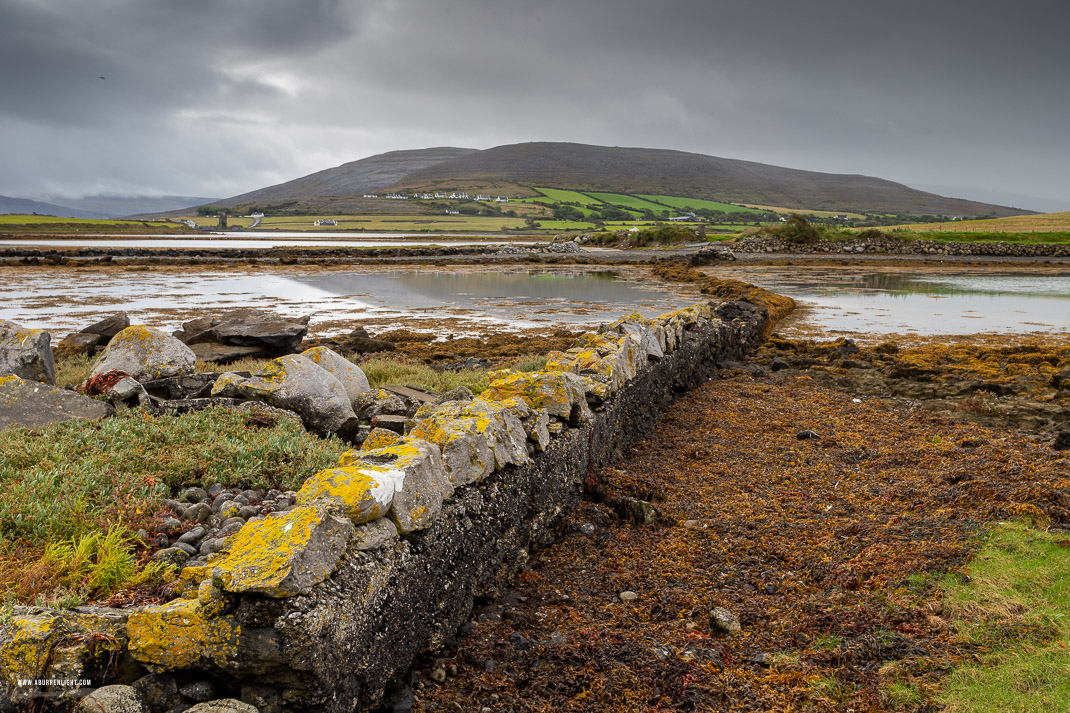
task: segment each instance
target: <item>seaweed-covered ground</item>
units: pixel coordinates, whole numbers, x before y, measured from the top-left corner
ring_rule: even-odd
[[[955,636],[955,621],[943,605],[935,574],[958,571],[991,523],[1013,517],[1064,528],[1070,518],[1070,454],[1022,433],[949,420],[903,402],[858,395],[824,385],[795,369],[773,372],[752,366],[731,371],[682,398],[664,418],[655,437],[638,444],[623,464],[588,477],[589,496],[564,526],[556,543],[533,557],[513,591],[475,611],[455,646],[423,661],[414,684],[417,711],[818,711],[937,710],[936,686],[953,667],[985,653],[994,642]],[[661,517],[643,525],[619,516],[626,497],[651,502]],[[710,613],[719,606],[739,619],[739,633],[720,633]],[[1030,635],[1012,621],[995,629],[995,639]]]

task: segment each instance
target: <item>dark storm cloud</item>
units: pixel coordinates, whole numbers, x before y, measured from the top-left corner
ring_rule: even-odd
[[[447,144],[479,147],[541,139],[673,148],[819,170],[871,174],[906,182],[966,186],[1053,197],[1070,195],[1065,167],[1070,154],[1070,55],[1062,36],[1070,16],[1063,2],[800,2],[789,0],[714,2],[607,0],[382,0],[375,2],[248,0],[113,0],[106,2],[0,0],[0,133],[4,136],[0,194],[110,190],[229,195],[385,150]]]

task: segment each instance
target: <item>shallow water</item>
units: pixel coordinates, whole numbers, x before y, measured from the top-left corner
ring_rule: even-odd
[[[1070,274],[1064,272],[973,270],[875,270],[864,268],[800,268],[749,268],[741,278],[793,298],[806,308],[783,325],[785,334],[815,331],[883,334],[960,335],[990,332],[1010,334],[1042,333],[1048,335],[1070,334]]]
[[[51,329],[61,334],[87,325],[105,314],[124,309],[133,321],[172,330],[182,322],[204,313],[249,306],[271,309],[290,316],[312,315],[312,330],[326,322],[378,318],[388,326],[393,319],[416,318],[431,321],[429,327],[446,319],[473,326],[486,324],[518,329],[601,323],[635,310],[649,317],[696,301],[694,297],[670,292],[605,272],[573,270],[505,270],[495,271],[387,270],[334,271],[327,270],[125,271],[118,269],[35,271],[11,269],[0,280],[0,317],[30,327]]]

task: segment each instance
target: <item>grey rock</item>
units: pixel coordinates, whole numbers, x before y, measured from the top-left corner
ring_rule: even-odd
[[[155,553],[153,557],[154,560],[179,567],[183,566],[190,558],[191,554],[182,548],[176,546],[161,550]]]
[[[150,401],[149,394],[138,381],[130,377],[124,377],[106,390],[105,393],[113,404],[125,404],[131,406],[146,404]]]
[[[643,525],[647,524],[651,524],[657,521],[659,516],[657,511],[651,503],[633,498],[629,497],[623,497],[618,499],[615,505],[615,510],[621,518],[634,523]]]
[[[326,347],[320,346],[305,351],[301,354],[332,374],[342,385],[355,409],[355,400],[362,394],[370,392],[371,388],[367,377],[361,369],[347,359]]]
[[[217,532],[218,537],[225,538],[240,531],[242,527],[245,523],[240,518],[236,518],[237,522],[233,521],[236,519],[227,520],[229,524],[224,524]]]
[[[815,431],[808,429],[797,432],[796,437],[799,440],[819,440],[821,437]]]
[[[437,401],[439,404],[454,401],[471,401],[474,397],[473,392],[465,386],[459,386],[443,394]]]
[[[161,531],[172,531],[181,527],[181,522],[179,519],[172,517],[165,517],[160,523],[160,527]]]
[[[241,700],[253,706],[261,713],[284,713],[285,705],[283,697],[277,689],[259,682],[250,682],[243,685],[241,689]]]
[[[187,710],[186,713],[260,713],[254,706],[234,699],[221,699],[219,700],[199,703]]]
[[[129,315],[125,312],[118,312],[91,325],[80,330],[80,333],[98,335],[103,338],[103,344],[109,341],[120,332],[130,326]]]
[[[198,549],[189,544],[180,542],[176,542],[171,549],[178,549],[183,551],[191,557],[198,553]]]
[[[249,308],[229,311],[217,318],[200,318],[184,323],[182,329],[174,333],[177,338],[188,344],[211,342],[234,346],[257,347],[265,353],[275,356],[294,352],[308,330],[309,316],[292,319],[267,311]]]
[[[187,532],[178,538],[178,542],[191,545],[194,545],[202,539],[207,533],[206,527],[198,526]]]
[[[730,635],[741,632],[741,625],[737,616],[727,609],[720,607],[715,607],[710,612],[709,621],[710,631]]]
[[[189,503],[194,503],[205,502],[208,498],[208,494],[206,490],[195,486],[184,489],[180,494],[178,498],[179,501]]]
[[[196,702],[201,702],[208,701],[214,697],[216,693],[216,685],[210,680],[203,679],[191,682],[184,685],[179,688],[179,693],[183,696]]]
[[[247,505],[240,508],[237,516],[245,520],[260,514],[260,510],[257,506]]]
[[[164,400],[180,400],[204,398],[210,396],[211,388],[219,375],[211,373],[196,373],[143,382],[143,386],[151,395]]]
[[[391,520],[385,518],[381,518],[356,527],[355,536],[349,546],[352,550],[363,551],[378,549],[388,542],[397,538],[398,534],[397,528]]]
[[[224,365],[244,358],[257,357],[263,355],[263,349],[258,346],[243,346],[229,345],[212,342],[202,342],[188,345],[199,360],[209,363]]]
[[[120,685],[109,685],[97,689],[81,700],[73,709],[73,713],[149,713],[136,689],[132,686]]]
[[[633,591],[626,590],[619,593],[618,597],[621,602],[628,603],[636,601],[638,598],[638,594]]]
[[[223,374],[212,389],[213,396],[233,397],[262,401],[274,406],[291,410],[299,414],[308,429],[321,433],[339,433],[344,435],[355,430],[359,424],[348,396],[342,384],[330,373],[306,358],[298,355],[289,355],[271,361],[257,374],[249,379],[232,374]]]
[[[198,502],[185,509],[182,514],[182,519],[188,521],[199,523],[206,523],[213,513],[212,508],[203,502]]]
[[[0,376],[0,429],[16,426],[34,428],[77,419],[96,420],[112,415],[115,411],[110,404],[64,389],[39,382],[27,380],[14,376]]]
[[[401,397],[384,390],[380,390],[361,394],[352,404],[355,411],[361,420],[368,421],[380,415],[391,415],[410,416],[409,407]]]
[[[195,356],[189,348],[176,339],[160,331],[142,326],[133,326],[120,331],[109,343],[92,368],[90,377],[113,370],[118,370],[131,375],[139,380],[153,380],[171,377],[184,373],[193,373]]]
[[[47,331],[27,329],[13,322],[0,320],[0,377],[14,375],[25,379],[55,385],[55,370],[50,335]]]
[[[156,403],[157,409],[170,411],[181,414],[199,411],[209,408],[236,408],[242,403],[240,400],[231,398],[207,397],[203,398],[171,400],[161,400]]]
[[[140,695],[147,707],[154,713],[158,711],[165,711],[182,702],[179,696],[177,684],[173,676],[168,674],[147,674],[133,683],[133,687]]]
[[[103,338],[97,334],[91,334],[80,332],[75,332],[67,336],[58,343],[54,348],[54,352],[56,356],[73,356],[80,355],[91,356],[97,351],[97,347],[103,343]]]

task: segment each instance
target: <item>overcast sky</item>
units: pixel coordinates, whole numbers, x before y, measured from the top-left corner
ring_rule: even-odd
[[[910,184],[956,186],[1070,201],[1070,8],[1066,0],[843,0],[802,2],[798,0],[357,0],[0,0],[0,194],[28,197],[116,193],[229,196],[388,150],[446,145],[480,148],[533,140],[670,148],[813,170],[874,175]]]

